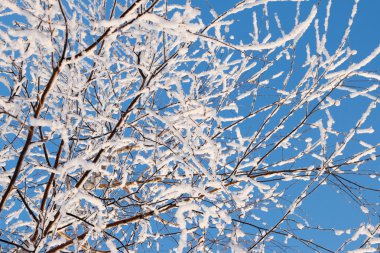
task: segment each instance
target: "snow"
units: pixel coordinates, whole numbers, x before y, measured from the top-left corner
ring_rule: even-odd
[[[368,214],[369,212],[368,208],[364,207],[366,206],[362,206],[360,207],[363,213]]]
[[[375,131],[371,126],[370,128],[362,129],[357,129],[356,133],[357,132],[359,134],[371,134],[375,132]]]
[[[350,251],[347,251],[347,253],[364,253],[377,252],[377,249],[372,247],[367,247],[369,248],[363,248]]]
[[[365,66],[377,57],[380,53],[380,44],[378,47],[373,50],[371,54],[370,54],[364,59],[360,62],[355,64],[353,64],[345,70],[343,70],[327,74],[325,77],[327,79],[331,79],[346,75],[350,75],[356,71],[364,67]]]
[[[312,10],[311,10],[309,15],[305,21],[301,23],[294,27],[294,29],[289,33],[273,42],[260,44],[256,45],[252,45],[251,47],[237,47],[238,49],[245,50],[250,49],[248,50],[253,50],[257,51],[260,50],[271,49],[279,47],[283,45],[287,42],[293,40],[298,37],[302,35],[307,29],[310,25],[312,21],[315,17],[317,13],[317,7],[313,6]]]
[[[76,232],[85,231],[85,236],[74,240],[65,250],[85,250],[99,240],[99,249],[116,253],[121,241],[129,241],[131,251],[149,250],[186,252],[194,245],[193,251],[217,251],[229,246],[233,252],[265,252],[269,250],[268,242],[300,243],[294,238],[320,225],[308,223],[300,207],[304,201],[314,201],[312,192],[334,183],[340,189],[343,182],[329,178],[327,171],[343,177],[358,178],[358,182],[378,181],[377,167],[366,165],[377,159],[378,139],[373,135],[377,129],[379,75],[367,67],[378,58],[380,48],[367,55],[349,48],[349,44],[342,40],[337,48],[331,47],[328,34],[335,34],[334,2],[330,0],[314,5],[303,1],[267,0],[250,0],[227,4],[224,10],[201,1],[176,2],[139,0],[117,5],[111,16],[106,2],[80,4],[75,1],[66,1],[61,11],[58,0],[45,7],[42,2],[27,0],[23,6],[19,2],[4,0],[0,4],[4,10],[3,17],[14,17],[18,24],[1,23],[0,58],[1,75],[0,108],[0,165],[3,169],[0,183],[3,196],[9,186],[10,193],[0,210],[1,218],[9,218],[3,229],[8,235],[19,234],[22,245],[35,245],[31,240],[35,229],[40,245],[35,251],[53,248],[72,239]],[[362,216],[356,218],[364,222],[359,229],[351,221],[347,225],[352,230],[339,230],[330,227],[324,228],[333,237],[352,233],[352,241],[368,238],[371,243],[376,235],[371,212],[375,206],[368,189],[356,185],[351,190],[360,192]],[[69,44],[61,65],[53,71],[62,52],[66,28],[64,13],[68,19]],[[348,37],[358,9],[355,2],[343,39]],[[271,226],[281,230],[287,224],[294,227],[292,234],[272,234]],[[354,114],[346,114],[343,121],[339,114],[355,103],[362,103]],[[295,10],[294,16],[283,16],[285,8],[273,9],[287,5]],[[349,82],[353,75],[365,80],[357,85]],[[247,17],[252,23],[244,27],[240,17]],[[357,53],[362,60],[352,64],[353,55]],[[211,243],[210,234],[224,246]],[[49,226],[45,236],[37,229]],[[246,248],[246,242],[258,244],[251,249]],[[46,101],[41,104],[41,94],[46,94]],[[166,243],[169,237],[179,244]],[[21,196],[25,196],[25,203],[19,202]],[[53,182],[47,192],[48,181]],[[46,87],[50,79],[53,86]],[[266,229],[253,229],[257,225]]]

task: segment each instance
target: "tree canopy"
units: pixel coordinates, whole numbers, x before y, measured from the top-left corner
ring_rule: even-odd
[[[152,0],[1,0],[0,5],[0,165],[2,169],[0,180],[0,245],[3,252],[344,252],[374,252],[380,242],[379,199],[379,108],[379,64],[380,44],[372,41],[373,49],[353,48],[350,42],[355,36],[354,26],[363,1],[244,0],[240,1]]]

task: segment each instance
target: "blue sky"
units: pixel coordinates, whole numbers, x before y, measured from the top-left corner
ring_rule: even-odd
[[[313,238],[319,243],[331,249],[335,249],[340,246],[343,240],[352,236],[355,230],[347,231],[353,228],[357,228],[362,222],[367,222],[370,216],[365,215],[345,191],[329,183],[329,185],[320,187],[304,201],[298,210],[296,219],[302,220],[301,216],[307,220],[313,226],[317,225],[323,228],[333,227],[348,232],[333,240],[335,231],[327,230],[321,233],[317,228],[297,233],[307,238]],[[380,1],[372,0],[361,0],[358,9],[358,13],[354,21],[348,42],[349,47],[357,52],[342,68],[347,67],[347,64],[358,62],[372,52],[380,44]],[[326,47],[331,52],[335,51],[338,46],[346,28],[354,1],[350,0],[333,0]],[[336,129],[340,130],[343,134],[330,141],[339,140],[351,129],[368,105],[368,100],[360,97],[354,100],[345,99],[340,106],[331,109],[334,116]],[[296,3],[292,2],[268,3],[270,26],[275,25],[273,14],[277,13],[285,33],[289,32],[294,25],[294,18],[296,14]],[[241,41],[246,42],[250,40],[249,34],[252,30],[252,11],[247,11],[231,17],[236,21],[230,27],[226,41],[235,42]],[[204,24],[211,20],[211,14],[206,10],[213,8],[218,14],[235,5],[237,1],[227,0],[223,1],[217,0],[193,0],[191,4],[205,10],[203,14]],[[367,121],[363,127],[372,126],[376,132],[372,135],[361,135],[351,145],[347,155],[357,152],[360,140],[377,144],[376,140],[380,139],[379,109]],[[310,27],[301,40],[297,48],[301,61],[296,60],[296,65],[301,75],[303,71],[301,67],[305,54],[304,47],[309,43],[313,48],[315,37],[314,29]],[[259,225],[271,227],[283,213],[283,210],[278,209],[260,213],[262,218]],[[369,200],[378,204],[370,207],[374,220],[369,221],[375,224],[379,221],[379,206],[380,200],[378,192],[365,192],[365,197]],[[280,183],[279,189],[289,187],[284,198],[290,200],[301,191],[308,182],[298,182],[293,185]],[[343,85],[362,89],[377,83],[373,80],[365,80],[360,77],[352,77]],[[347,175],[346,179],[357,181],[368,187],[379,189],[379,180],[360,177],[353,175]],[[252,86],[246,81],[254,74],[255,68],[253,71],[245,73],[239,81],[240,85],[232,97],[236,96]],[[256,105],[261,106],[271,102],[275,95],[275,91],[268,89],[259,98]],[[239,126],[243,136],[249,136],[258,127],[253,120]],[[300,20],[305,20],[311,8],[318,1],[310,0],[302,4]],[[380,73],[380,57],[379,56],[363,69],[376,73]],[[240,114],[249,113],[251,102],[248,98],[238,102]],[[366,170],[379,171],[379,159],[362,165],[361,169]],[[308,248],[298,245],[294,249],[291,242],[283,252],[312,252]],[[281,155],[286,157],[292,155],[292,151],[282,149],[267,161],[271,162],[278,161]],[[317,131],[310,131],[301,136],[299,140],[299,145],[304,146],[306,137],[318,138]],[[263,29],[265,25],[262,8],[254,8],[257,12],[259,29]],[[326,0],[321,0],[321,6],[317,16],[320,20],[320,26],[322,26],[325,13]],[[326,114],[318,113],[309,120],[313,123],[320,118],[326,120]],[[302,118],[304,114],[300,113],[295,115],[293,119],[286,124],[292,125]],[[297,166],[317,165],[315,161],[302,160]],[[0,17],[1,23],[10,24],[13,16],[5,18]],[[337,99],[345,95],[341,91],[334,93],[330,96]],[[172,246],[176,243],[170,240],[163,243],[163,248]],[[5,96],[9,93],[2,87],[0,81],[0,95]],[[272,32],[274,38],[281,36],[279,29]],[[348,250],[360,246],[360,242],[349,245]],[[285,63],[274,68],[274,71],[278,71],[284,67]],[[168,96],[162,95],[163,105],[167,102]],[[234,116],[231,112],[218,114],[224,116]],[[265,114],[254,119],[259,121],[264,119]],[[13,162],[8,162],[7,168],[14,166]],[[265,32],[259,36],[261,40],[265,36]],[[264,154],[266,150],[257,152],[260,155]],[[294,80],[296,81],[299,75],[295,73]],[[268,182],[272,187],[277,182]],[[6,145],[0,141],[0,147]],[[379,95],[378,89],[374,94]],[[232,132],[231,137],[236,137]],[[335,178],[331,182],[337,182]],[[0,224],[4,226],[3,220]],[[278,120],[282,115],[278,115]],[[289,226],[294,227],[294,223]],[[248,232],[250,228],[245,228]],[[238,59],[239,55],[234,56]],[[177,1],[183,3],[186,1]],[[22,145],[21,141],[18,145]]]
[[[356,228],[363,222],[368,221],[366,216],[358,207],[350,197],[337,187],[331,186],[325,186],[320,188],[304,201],[300,208],[300,213],[313,225],[318,225],[322,228],[334,227],[346,231],[347,233],[335,239],[334,231],[316,232],[309,230],[302,233],[307,237],[312,237],[318,242],[330,249],[336,249],[342,244],[342,239],[351,237],[354,232],[351,228]],[[351,63],[360,61],[374,50],[380,44],[380,34],[379,30],[380,24],[380,1],[361,0],[358,7],[358,12],[353,24],[348,43],[350,48],[358,52],[350,59]],[[348,23],[354,1],[339,1],[333,1],[330,18],[327,47],[330,52],[337,49]],[[343,131],[347,131],[353,127],[353,123],[360,117],[368,104],[365,99],[358,99],[353,102],[349,100],[344,101],[340,107],[333,111],[336,123],[335,127]],[[293,26],[291,21],[295,15],[295,3],[269,3],[270,13],[277,12],[280,18],[284,18],[283,28],[288,31]],[[235,32],[235,39],[245,40],[248,33],[252,28],[251,13],[246,11],[246,15],[237,15],[235,23],[231,28]],[[379,127],[379,115],[378,111],[367,120],[366,126],[373,126],[377,132],[371,136],[363,136],[362,140],[371,142],[371,140],[380,138]],[[357,87],[368,87],[377,82],[354,76],[347,84]],[[214,1],[208,0],[209,6],[213,6],[219,14],[224,11],[223,7],[234,5],[235,1]],[[363,69],[380,73],[380,58],[378,57]],[[359,180],[363,184],[379,190],[379,180]],[[321,1],[318,17],[322,26],[325,11],[324,7],[328,1]],[[314,33],[310,27],[303,39],[306,43],[314,41]],[[308,1],[301,10],[301,20],[305,19],[307,8],[312,6],[316,1]],[[367,168],[379,171],[379,161],[377,160],[364,165],[363,169]],[[379,205],[380,201],[379,192],[372,192],[367,195]],[[310,249],[293,249],[286,252],[311,252]],[[272,210],[267,216],[267,221],[279,214]],[[372,206],[371,212],[379,213],[379,206]],[[351,245],[347,250],[360,246],[359,242]],[[249,130],[243,126],[242,132]],[[349,179],[358,180],[356,176]],[[353,145],[352,150],[357,149]],[[297,192],[297,185],[294,190]]]

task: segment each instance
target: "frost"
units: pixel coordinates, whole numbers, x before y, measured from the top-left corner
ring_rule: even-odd
[[[367,208],[363,206],[360,207],[363,213],[368,214],[369,212],[368,208]]]
[[[108,240],[107,239],[106,244],[111,253],[115,253],[118,252],[116,245],[110,240]]]
[[[371,244],[380,244],[380,238],[372,238],[370,241]]]
[[[377,249],[375,248],[369,247],[367,248],[363,248],[350,251],[346,251],[349,253],[364,253],[377,252]]]
[[[355,37],[353,25],[360,8],[357,0],[351,4],[351,17],[339,19],[335,11],[345,11],[347,3],[336,1],[270,0],[222,1],[151,1],[145,0],[111,1],[64,1],[0,0],[0,170],[0,218],[3,222],[1,238],[8,250],[60,252],[117,251],[210,252],[270,252],[290,246],[296,251],[307,247],[317,250],[331,247],[312,243],[325,231],[331,235],[331,241],[346,233],[340,252],[362,245],[367,251],[379,233],[375,209],[378,205],[373,184],[378,182],[378,139],[375,134],[378,128],[379,76],[375,70],[380,46],[366,56],[361,48],[351,49],[349,39]],[[355,197],[365,215],[358,215],[358,222],[345,221],[350,229],[345,231],[321,226],[323,212],[308,212],[309,203],[331,186],[340,194],[322,195],[332,202],[337,198],[348,203]]]
[[[236,103],[232,103],[228,105],[222,108],[224,109],[221,110],[231,110],[237,113],[238,113],[238,105],[237,107]]]
[[[359,134],[370,134],[375,132],[373,128],[371,126],[370,128],[362,129],[358,129],[356,132]]]
[[[307,143],[308,143],[312,142],[312,138],[308,137],[310,138],[306,138],[305,141]]]
[[[348,75],[365,66],[374,59],[379,53],[380,55],[380,44],[377,48],[372,51],[372,53],[360,62],[355,64],[353,64],[348,68],[345,70],[340,71],[332,73],[327,74],[326,77],[328,79],[336,78],[336,77],[344,75]]]

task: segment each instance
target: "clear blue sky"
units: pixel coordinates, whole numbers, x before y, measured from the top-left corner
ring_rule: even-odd
[[[305,201],[300,208],[300,212],[311,224],[323,227],[333,227],[344,230],[358,227],[360,223],[366,221],[366,217],[347,195],[343,194],[341,190],[335,187],[328,186],[319,188],[312,196]],[[360,0],[358,11],[349,39],[350,48],[359,52],[351,58],[352,63],[360,61],[379,45],[380,41],[380,0]],[[327,49],[331,51],[335,50],[345,30],[354,0],[333,0],[327,44]],[[334,118],[336,122],[336,128],[344,132],[350,129],[369,103],[363,99],[357,99],[354,105],[347,100],[334,112]],[[269,3],[270,16],[276,11],[282,21],[282,25],[285,31],[289,32],[293,24],[296,3]],[[237,22],[229,28],[235,32],[234,38],[227,38],[231,40],[248,40],[248,33],[252,32],[251,12],[246,12],[246,15],[234,16]],[[237,1],[227,0],[192,0],[193,4],[205,9],[212,7],[220,14],[226,9],[234,5]],[[324,233],[316,233],[318,242],[332,249],[338,247],[342,241],[330,239],[334,236],[331,230]],[[372,125],[378,132],[370,137],[362,136],[363,140],[370,142],[376,139],[380,139],[379,114],[373,116],[367,121],[366,126]],[[358,87],[366,87],[372,85],[375,81],[364,81],[359,77],[354,77],[346,84]],[[304,4],[301,10],[301,21],[305,19],[311,6],[318,1],[310,0]],[[378,58],[365,67],[366,70],[380,73],[380,59]],[[281,213],[271,210],[268,214],[262,214],[270,225]],[[305,44],[314,40],[314,32],[310,28],[301,43]],[[380,188],[378,179],[360,182],[375,188]],[[379,159],[364,166],[380,169]],[[377,199],[380,204],[379,193],[369,194],[370,199]],[[305,231],[305,237],[314,237],[313,231]],[[303,185],[295,186],[289,193],[298,191]],[[242,129],[242,134],[250,132],[250,126],[246,125],[246,129]],[[373,206],[371,211],[379,213],[379,206]],[[6,95],[6,91],[2,89],[0,82],[0,95]],[[298,250],[298,252],[311,252],[307,248]],[[210,15],[205,12],[205,20],[210,19]],[[265,26],[264,22],[259,22],[259,28]],[[11,18],[1,20],[6,23],[10,22]],[[321,9],[319,15],[324,16],[324,9]],[[341,238],[347,238],[352,235],[344,234]],[[286,252],[297,252],[295,248]],[[326,0],[322,0],[322,6],[325,6]],[[320,19],[320,26],[323,26],[323,19]],[[358,147],[352,145],[353,151]]]

